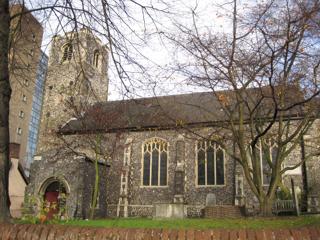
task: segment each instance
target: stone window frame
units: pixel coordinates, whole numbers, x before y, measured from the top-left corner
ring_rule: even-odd
[[[16,130],[16,131],[18,135],[22,135],[22,128],[20,127],[19,126]]]
[[[27,102],[27,97],[24,93],[22,96],[22,100],[23,102]]]
[[[61,49],[62,49],[62,55],[61,62],[63,63],[67,63],[71,61],[73,56],[73,52],[74,52],[72,43],[70,42],[68,42],[64,44]]]
[[[19,116],[20,118],[24,118],[25,116],[25,114],[23,110],[20,110],[19,112]]]
[[[224,160],[223,164],[224,168],[224,173],[223,171],[224,177],[224,184],[211,184],[207,184],[207,167],[205,167],[205,184],[203,185],[199,185],[198,182],[198,143],[202,141],[208,142],[206,141],[212,141],[216,143],[218,146],[218,143],[213,140],[197,140],[195,143],[195,184],[196,188],[203,188],[212,187],[217,188],[226,187],[227,183],[226,165],[227,159],[227,155],[225,149],[224,150],[221,146],[217,147],[220,148],[223,152]],[[205,166],[207,166],[207,158],[205,158]],[[215,173],[215,175],[215,183],[216,183],[216,179],[217,177]],[[205,156],[207,154],[206,150],[205,152]],[[215,166],[216,166],[216,161],[214,162]],[[216,156],[216,150],[215,152],[215,156]],[[213,158],[215,159],[217,158]]]
[[[99,68],[101,59],[100,55],[101,56],[100,52],[97,48],[95,51],[94,49],[93,60],[93,65],[95,68]]]
[[[158,137],[151,137],[153,138],[149,138],[144,141],[141,146],[141,171],[140,188],[168,188],[169,186],[169,174],[170,158],[169,151],[170,145],[168,141],[162,138]],[[151,185],[152,173],[152,163],[150,163],[150,172],[149,177],[150,175],[149,184],[150,185],[144,185],[143,183],[144,171],[143,173],[144,167],[144,152],[145,154],[144,148],[145,144],[149,143],[150,142],[154,142],[157,141],[161,141],[165,143],[166,143],[167,162],[166,173],[166,185],[160,185],[160,162],[159,160],[158,171],[158,185]],[[152,157],[149,158],[152,159]]]
[[[32,42],[36,42],[36,37],[35,33],[32,32],[31,34],[32,38]]]

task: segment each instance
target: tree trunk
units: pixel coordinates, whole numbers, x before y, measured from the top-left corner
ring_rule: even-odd
[[[273,200],[272,200],[267,197],[263,198],[265,199],[260,200],[260,215],[264,217],[266,217],[273,216],[272,209],[273,204]]]
[[[10,210],[9,212],[10,203],[8,191],[9,160],[9,104],[11,93],[11,89],[9,80],[8,59],[8,53],[10,24],[9,5],[8,0],[0,0],[0,221],[7,221],[10,217]]]

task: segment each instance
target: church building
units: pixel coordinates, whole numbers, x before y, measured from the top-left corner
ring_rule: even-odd
[[[224,148],[215,141],[217,123],[225,121],[225,116],[220,106],[219,99],[213,94],[209,92],[116,101],[107,101],[108,87],[108,48],[86,28],[78,32],[54,37],[50,54],[37,155],[34,158],[30,172],[30,182],[26,190],[26,199],[36,197],[38,202],[57,202],[60,209],[60,215],[66,218],[89,218],[90,208],[95,207],[95,217],[174,217],[178,218],[207,216],[216,217],[232,217],[257,213],[257,202],[246,181],[241,166],[226,151],[237,151],[234,142],[227,143]],[[316,174],[320,165],[314,160],[309,163],[287,172],[283,178],[294,178],[297,190],[303,193],[307,187],[308,212],[319,211],[319,198],[320,182]],[[293,164],[304,157],[305,147],[301,143],[288,157]],[[97,204],[91,205],[96,176],[99,178]],[[268,185],[268,175],[263,172],[262,180],[264,185]],[[270,157],[277,148],[270,143]],[[211,212],[206,212],[206,206],[211,206]],[[318,126],[314,126],[314,132],[318,132]],[[263,164],[263,155],[261,150],[261,164]]]

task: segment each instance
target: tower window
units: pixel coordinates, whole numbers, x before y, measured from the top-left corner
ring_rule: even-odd
[[[22,99],[23,102],[26,102],[27,100],[27,96],[23,94]]]
[[[22,118],[24,118],[25,113],[23,113],[25,112],[21,110],[19,113],[19,117]]]
[[[24,80],[24,85],[27,86],[29,86],[29,80],[27,79]]]
[[[31,34],[32,38],[32,41],[35,42],[36,38],[35,34],[33,33]]]
[[[67,44],[66,44],[63,50],[63,56],[62,60],[63,62],[68,60],[69,61],[71,60],[72,56],[73,48],[71,44],[69,43]]]
[[[98,67],[99,65],[100,55],[98,50],[95,50],[94,53],[93,63],[94,67]]]
[[[19,126],[17,129],[17,133],[18,135],[22,135],[22,130]]]

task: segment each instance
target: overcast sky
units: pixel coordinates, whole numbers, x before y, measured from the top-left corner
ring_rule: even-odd
[[[172,35],[179,34],[176,27],[179,23],[187,27],[192,28],[193,21],[191,13],[193,9],[196,13],[195,21],[201,32],[211,31],[212,32],[226,32],[230,31],[230,23],[231,3],[221,0],[176,0],[168,1],[168,6],[159,0],[155,1],[140,0],[139,3],[151,4],[159,9],[163,9],[169,13],[155,12],[150,11],[152,19],[141,14],[141,9],[128,4],[128,10],[134,19],[128,19],[125,23],[118,21],[119,26],[126,38],[137,44],[133,46],[128,45],[130,55],[140,64],[144,67],[146,71],[142,71],[129,62],[123,61],[123,64],[129,74],[131,79],[124,82],[125,87],[115,72],[114,64],[110,61],[109,72],[110,83],[109,86],[109,100],[128,98],[126,97],[139,97],[185,93],[196,91],[203,91],[203,89],[198,89],[193,87],[187,86],[184,78],[177,73],[173,73],[174,63],[177,58],[181,58],[180,53],[176,51],[176,47],[163,34],[159,34],[159,32],[167,33]],[[49,51],[51,38],[56,33],[57,17],[51,15],[50,22],[43,22],[45,32],[44,36],[43,49],[48,55]],[[30,8],[37,8],[37,1],[30,0],[26,5]],[[246,1],[239,1],[243,10],[247,7]],[[128,22],[136,35],[129,31],[126,25]],[[38,19],[45,18],[42,14],[37,14]],[[97,0],[92,0],[91,3],[95,1],[101,2]],[[129,87],[130,93],[126,92]],[[141,37],[140,40],[137,36]],[[128,3],[129,1],[123,1]]]
[[[137,97],[167,95],[186,93],[197,91],[206,91],[206,89],[195,88],[187,85],[184,77],[173,71],[175,64],[175,60],[181,56],[176,50],[176,46],[162,35],[153,34],[148,37],[148,45],[144,46],[140,50],[147,59],[137,55],[137,57],[149,71],[146,76],[139,73],[133,74],[134,84],[134,88],[129,97]],[[230,5],[224,4],[226,1],[216,1],[202,0],[198,1],[191,0],[187,1],[171,1],[170,14],[157,14],[157,19],[159,22],[157,31],[167,32],[171,34],[179,34],[176,25],[179,24],[192,28],[192,8],[197,13],[196,18],[197,26],[203,31],[226,32],[230,31]],[[109,72],[110,80],[109,99],[120,99],[124,97],[126,90],[120,83],[118,79],[112,71],[112,65]],[[149,32],[156,32],[152,24],[149,24]],[[139,31],[139,25],[137,25],[137,31]],[[140,29],[141,33],[145,29]]]

